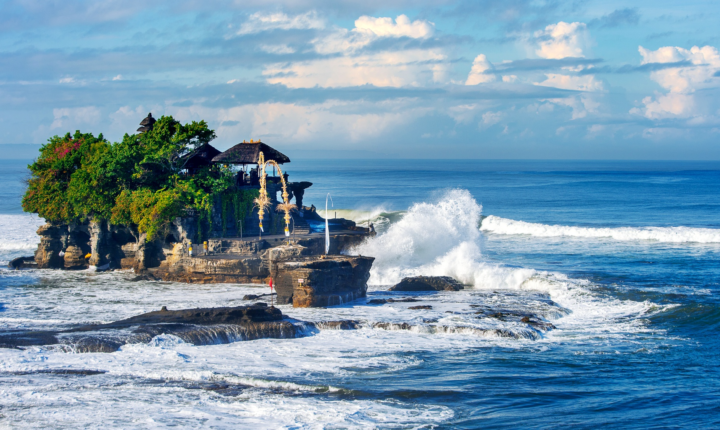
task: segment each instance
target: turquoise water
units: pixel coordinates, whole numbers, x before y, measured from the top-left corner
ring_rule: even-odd
[[[43,426],[51,415],[63,425],[90,425],[81,416],[112,409],[110,426],[160,427],[170,424],[182,426],[324,428],[558,428],[712,428],[720,426],[720,162],[643,162],[352,160],[296,160],[286,166],[292,180],[309,180],[315,184],[305,193],[305,204],[324,209],[327,192],[333,199],[330,215],[353,217],[358,223],[371,219],[381,234],[361,252],[377,257],[369,297],[385,294],[386,285],[407,273],[450,274],[476,286],[469,292],[440,294],[433,305],[444,312],[497,295],[531,309],[540,292],[568,310],[568,314],[549,317],[557,328],[536,339],[479,338],[471,335],[365,329],[353,332],[324,332],[304,339],[194,346],[163,338],[151,345],[126,348],[114,354],[72,354],[40,348],[21,351],[0,349],[0,413]],[[4,271],[0,279],[0,329],[72,326],[81,322],[116,319],[156,308],[160,302],[174,306],[231,304],[253,287],[129,283],[131,275],[24,271],[21,275]],[[3,260],[26,253],[36,221],[19,211],[23,163],[5,161],[0,176],[0,232],[15,241],[1,249]],[[343,318],[401,322],[406,318],[443,317],[439,310],[421,314],[386,306],[371,308],[359,302],[327,310],[282,310],[300,319]],[[228,395],[196,388],[200,383],[244,377],[242,394]],[[98,376],[43,376],[31,373],[50,368],[99,369],[109,372]]]

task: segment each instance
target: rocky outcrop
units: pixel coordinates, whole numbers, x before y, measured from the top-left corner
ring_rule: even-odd
[[[20,269],[31,268],[37,268],[37,264],[36,264],[34,256],[22,256],[24,257],[19,257],[12,260],[8,263],[8,268],[16,270]]]
[[[64,267],[64,259],[61,253],[64,249],[64,243],[63,239],[67,236],[67,227],[60,225],[48,223],[40,227],[36,233],[40,236],[40,242],[37,250],[35,254],[35,260],[38,268],[48,269],[56,269]]]
[[[201,345],[267,338],[293,338],[302,335],[303,327],[284,320],[284,316],[280,310],[262,303],[247,306],[175,310],[162,309],[108,324],[88,325],[68,330],[55,332],[29,332],[0,335],[0,347],[11,348],[36,345],[57,345],[62,348],[74,352],[115,352],[124,344],[149,342],[153,337],[164,334],[172,334],[191,344]]]
[[[296,257],[291,260],[276,263],[272,273],[277,291],[278,303],[284,304],[292,303],[294,307],[323,307],[342,304],[366,296],[367,288],[367,283],[374,258],[370,257],[334,255],[330,256],[316,256]]]
[[[419,276],[415,277],[406,277],[399,283],[389,289],[389,291],[458,291],[464,288],[463,284],[450,277],[444,276]]]

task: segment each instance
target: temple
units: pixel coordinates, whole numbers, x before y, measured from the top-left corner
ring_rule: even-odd
[[[271,279],[275,280],[278,302],[307,307],[336,305],[365,296],[373,258],[347,255],[352,248],[375,233],[369,228],[358,227],[351,219],[323,219],[314,208],[302,205],[304,193],[313,183],[305,181],[290,181],[287,172],[281,172],[281,166],[291,162],[289,157],[260,140],[242,141],[222,153],[207,142],[181,157],[183,175],[193,175],[199,171],[219,164],[234,171],[234,185],[224,193],[216,197],[208,218],[190,210],[170,223],[164,236],[150,240],[133,225],[112,225],[107,222],[90,219],[70,224],[49,223],[37,230],[42,239],[34,258],[37,267],[72,270],[92,268],[99,270],[131,268],[140,275],[158,279],[200,283],[217,282],[266,284]],[[152,130],[156,120],[148,113],[137,132],[142,133]],[[326,242],[326,224],[330,237],[329,246]]]

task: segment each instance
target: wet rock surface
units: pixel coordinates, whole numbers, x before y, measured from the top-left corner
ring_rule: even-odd
[[[18,348],[43,345],[57,345],[59,348],[74,352],[115,352],[123,345],[134,343],[146,343],[156,336],[166,334],[172,334],[189,343],[200,345],[266,338],[292,338],[301,335],[300,328],[284,320],[281,310],[261,303],[248,306],[171,310],[163,309],[107,324],[86,325],[66,330],[54,332],[46,331],[5,333],[0,335],[0,347],[9,348]]]
[[[552,301],[546,293],[513,290],[491,291],[468,289],[458,292],[451,291],[410,293],[379,290],[374,287],[368,300],[360,300],[327,310],[307,309],[293,309],[293,319],[285,315],[279,309],[260,302],[245,306],[170,310],[163,306],[157,310],[107,324],[88,324],[57,331],[24,331],[20,329],[0,331],[0,347],[19,349],[42,346],[49,349],[77,353],[111,353],[129,344],[151,343],[168,335],[192,345],[209,345],[261,339],[288,339],[317,335],[324,330],[373,330],[406,331],[416,335],[465,335],[483,337],[501,337],[531,340],[541,339],[548,331],[555,329],[554,320],[568,314],[568,310]],[[269,295],[245,295],[256,300]]]
[[[458,291],[463,289],[464,285],[450,277],[444,276],[418,276],[414,277],[406,277],[401,282],[390,288],[390,291]]]
[[[274,265],[273,271],[276,284],[278,303],[283,304],[291,304],[295,307],[324,307],[343,304],[366,296],[367,283],[374,258],[370,257],[334,255],[322,258],[316,256],[297,258],[292,260],[279,262]]]
[[[8,268],[16,270],[21,269],[32,268],[36,268],[38,267],[34,256],[22,256],[24,257],[19,257],[12,260],[8,263]]]

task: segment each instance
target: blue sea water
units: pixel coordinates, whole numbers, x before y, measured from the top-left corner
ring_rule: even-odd
[[[468,304],[492,302],[529,309],[539,306],[538,294],[546,295],[567,311],[546,316],[557,328],[534,338],[480,336],[470,330],[390,330],[324,331],[302,339],[241,342],[228,345],[193,346],[163,335],[148,345],[135,345],[111,354],[78,354],[53,348],[0,349],[0,424],[67,427],[161,427],[397,428],[720,428],[720,162],[399,160],[295,160],[286,166],[292,180],[309,180],[315,184],[305,193],[305,205],[314,204],[323,214],[327,192],[334,202],[328,214],[376,224],[379,236],[359,251],[377,257],[368,298],[385,297],[387,285],[408,274],[448,274],[474,286],[461,292],[425,296],[433,311],[413,311],[399,305],[367,306],[363,300],[328,310],[282,310],[299,319],[347,319],[418,323],[432,317],[448,328],[486,327],[470,318]],[[239,297],[258,287],[229,285],[191,285],[129,281],[131,273],[0,272],[0,331],[71,326],[92,321],[109,321],[160,308],[241,304]],[[32,252],[34,228],[42,222],[20,211],[24,162],[0,161],[0,235],[12,239],[0,248],[1,260]],[[92,376],[52,375],[40,371],[58,369],[100,369],[108,373]],[[240,387],[230,394],[206,388],[211,382]]]

